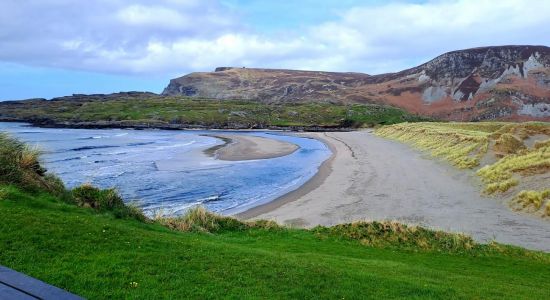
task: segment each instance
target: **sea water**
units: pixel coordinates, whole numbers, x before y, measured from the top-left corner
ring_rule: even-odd
[[[49,171],[58,175],[70,189],[87,182],[104,188],[116,188],[123,196],[126,201],[134,201],[149,214],[158,213],[176,215],[195,205],[202,205],[210,210],[224,214],[233,214],[273,200],[299,187],[315,175],[321,165],[332,153],[321,141],[285,133],[258,131],[249,132],[211,131],[132,130],[128,129],[80,129],[40,128],[21,123],[0,123],[0,131],[5,131],[22,140],[38,147],[43,151],[43,164]],[[244,161],[222,161],[206,154],[204,150],[225,143],[219,139],[205,135],[210,134],[239,134],[258,136],[297,144],[300,148],[292,154],[276,158]]]

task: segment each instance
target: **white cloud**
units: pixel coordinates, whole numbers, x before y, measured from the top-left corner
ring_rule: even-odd
[[[123,8],[117,12],[117,17],[121,22],[129,25],[148,26],[157,26],[169,28],[189,27],[191,24],[188,18],[174,10],[162,7],[156,6],[133,5]]]
[[[67,0],[19,1],[4,1],[0,10],[0,60],[27,64],[116,73],[164,74],[168,76],[195,71],[208,71],[217,66],[235,66],[287,68],[340,71],[359,71],[373,73],[399,70],[447,51],[477,46],[509,44],[549,44],[550,18],[546,15],[550,9],[550,1],[482,0],[432,1],[421,4],[398,2],[352,8],[343,12],[337,19],[310,26],[298,33],[290,28],[285,32],[265,33],[251,31],[255,24],[242,24],[237,16],[218,2],[211,0],[168,0],[151,2],[145,1],[92,1],[75,3]]]

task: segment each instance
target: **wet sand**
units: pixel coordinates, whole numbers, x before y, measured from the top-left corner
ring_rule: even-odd
[[[454,232],[463,232],[482,242],[494,240],[502,243],[517,245],[531,249],[550,251],[550,222],[527,214],[511,211],[503,200],[482,196],[480,192],[483,187],[473,172],[455,169],[446,163],[435,160],[403,144],[378,137],[367,131],[355,132],[307,133],[303,135],[320,139],[326,142],[333,151],[333,156],[320,169],[319,173],[303,187],[272,202],[237,215],[242,218],[254,218],[274,220],[282,224],[306,228],[318,225],[329,225],[364,220],[396,220],[403,223],[417,225]]]
[[[317,172],[311,179],[297,189],[286,194],[272,201],[252,208],[246,211],[240,213],[235,216],[241,219],[251,219],[263,214],[270,212],[286,204],[297,200],[305,196],[316,189],[323,184],[326,179],[332,172],[333,161],[336,157],[337,151],[333,144],[319,134],[301,134],[299,135],[315,138],[323,142],[328,146],[332,153],[331,157],[330,157],[322,163]]]
[[[273,139],[255,136],[245,135],[231,135],[217,134],[215,135],[209,135],[223,140],[225,144],[205,150],[206,153],[215,156],[217,159],[229,161],[238,161],[275,158],[291,154],[300,148],[294,144]]]

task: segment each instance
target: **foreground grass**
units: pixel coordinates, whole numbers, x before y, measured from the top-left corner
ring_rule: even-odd
[[[550,285],[550,259],[548,255],[511,248],[499,248],[475,246],[469,250],[462,248],[455,250],[425,250],[414,245],[401,249],[400,244],[371,246],[361,242],[360,226],[352,230],[345,227],[321,228],[311,231],[275,227],[219,228],[214,233],[200,232],[178,232],[155,223],[145,223],[132,219],[121,219],[110,213],[68,204],[47,193],[28,193],[12,186],[3,185],[0,194],[0,263],[85,297],[94,299],[119,298],[152,299],[175,298],[271,298],[360,299],[369,298],[469,298],[520,299],[547,298]],[[371,226],[370,236],[375,236],[374,230],[390,231]]]
[[[526,178],[550,172],[550,123],[535,122],[523,123],[488,122],[484,123],[406,123],[383,127],[376,131],[377,135],[393,139],[410,144],[422,150],[428,150],[433,156],[443,158],[459,168],[474,168],[479,166],[483,158],[488,154],[496,156],[497,160],[486,164],[476,172],[486,185],[485,191],[489,194],[506,192],[515,186],[522,186],[522,182]],[[543,182],[538,190],[524,190],[517,193],[514,201],[518,202],[523,208],[533,209],[543,215],[550,216],[550,201],[546,201],[549,197],[550,182]],[[531,145],[525,145],[528,139],[537,136],[542,139]]]
[[[292,103],[270,104],[253,101],[219,100],[195,99],[183,97],[164,97],[149,95],[140,95],[133,97],[121,95],[104,99],[84,96],[79,98],[58,99],[54,101],[36,100],[0,103],[0,119],[14,119],[46,124],[69,122],[73,123],[86,122],[111,122],[117,126],[125,126],[144,125],[156,127],[172,125],[205,126],[220,128],[266,128],[274,126],[283,127],[368,127],[380,124],[392,124],[408,121],[427,120],[394,107],[370,104],[345,105],[326,103]]]

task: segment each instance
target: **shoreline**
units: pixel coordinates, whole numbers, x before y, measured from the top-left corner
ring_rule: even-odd
[[[500,243],[516,245],[535,250],[550,251],[550,223],[540,218],[515,212],[500,201],[483,195],[471,174],[435,159],[426,157],[425,153],[414,149],[407,145],[379,137],[366,130],[342,133],[310,133],[304,136],[315,137],[332,146],[333,156],[324,163],[315,176],[299,188],[268,203],[251,208],[234,216],[243,219],[256,219],[271,220],[283,225],[302,228],[311,228],[317,226],[331,226],[362,221],[394,221],[405,224],[458,233],[467,234],[479,242],[488,242],[495,240]]]
[[[0,122],[11,123],[26,123],[34,127],[45,128],[61,128],[84,129],[122,129],[145,130],[149,129],[168,130],[197,130],[195,131],[206,130],[233,131],[272,131],[295,132],[348,132],[358,130],[354,128],[342,127],[306,126],[291,126],[253,125],[253,126],[242,124],[225,125],[215,124],[204,125],[202,124],[177,124],[149,122],[145,123],[137,123],[125,121],[107,121],[59,122],[48,120],[32,120],[9,118],[11,119],[0,118]]]
[[[428,157],[425,152],[416,150],[405,144],[379,137],[366,130],[346,132],[302,133],[297,136],[315,138],[329,147],[333,155],[323,162],[314,176],[295,190],[264,204],[259,205],[234,215],[238,218],[272,220],[282,225],[309,228],[319,225],[326,226],[363,221],[392,221],[450,232],[469,234],[478,242],[494,241],[550,252],[550,223],[537,217],[512,211],[507,205],[496,199],[480,194],[480,187],[472,183],[471,173],[457,169],[450,165]]]
[[[202,151],[207,155],[212,156],[216,159],[227,161],[240,161],[253,160],[268,159],[286,156],[291,154],[301,148],[297,145],[292,143],[269,138],[251,135],[227,134],[206,134],[202,135],[219,139],[220,139],[224,142],[223,144],[214,146]]]
[[[332,165],[337,154],[337,150],[335,146],[326,139],[326,137],[313,136],[312,134],[307,134],[301,137],[315,139],[321,142],[327,146],[331,152],[331,156],[322,163],[313,177],[296,189],[285,194],[267,203],[262,204],[250,208],[245,211],[236,214],[233,216],[244,220],[256,218],[261,215],[272,211],[286,204],[297,200],[321,186],[332,171]]]

